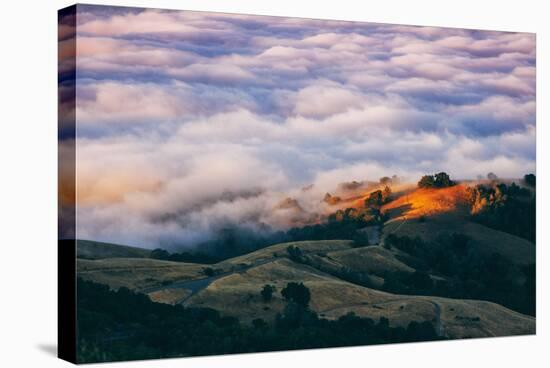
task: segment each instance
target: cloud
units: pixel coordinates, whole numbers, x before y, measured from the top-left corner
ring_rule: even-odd
[[[191,81],[199,81],[204,83],[221,84],[230,84],[234,82],[254,80],[254,74],[236,65],[212,64],[193,64],[189,66],[181,69],[173,69],[168,73],[175,77],[182,77],[186,80]]]
[[[162,86],[152,83],[135,84],[129,83],[103,82],[105,83],[81,86],[77,93],[77,112],[79,123],[96,123],[100,121],[111,123],[123,123],[134,124],[138,122],[173,119],[187,112],[198,109],[191,101],[192,96],[189,90],[183,84],[174,84],[168,87]],[[186,97],[190,98],[186,103]]]
[[[159,33],[196,33],[198,29],[179,20],[178,13],[165,12],[154,10],[148,10],[137,13],[129,13],[120,15],[116,14],[110,17],[106,18],[93,19],[79,25],[78,31],[87,34],[102,36],[118,36],[130,34]]]
[[[79,174],[79,237],[146,246],[191,246],[213,237],[216,232],[227,225],[259,229],[284,229],[289,226],[287,212],[275,208],[286,196],[297,199],[304,213],[294,215],[301,218],[324,211],[322,196],[343,181],[377,180],[381,176],[397,174],[415,180],[421,175],[443,170],[458,178],[473,178],[491,171],[502,177],[518,177],[535,169],[536,81],[534,34],[467,30],[228,14],[84,6],[79,6],[76,50],[70,48],[71,29],[62,29],[61,55],[76,53]],[[71,88],[63,86],[64,116],[74,113],[70,104]],[[60,66],[61,72],[74,70],[75,65]],[[301,188],[313,183],[313,189],[304,192]]]
[[[320,85],[318,84],[309,86],[298,91],[295,104],[294,111],[297,115],[309,118],[323,118],[338,113],[342,113],[354,108],[359,108],[363,105],[364,101],[362,96],[348,89],[332,85]]]

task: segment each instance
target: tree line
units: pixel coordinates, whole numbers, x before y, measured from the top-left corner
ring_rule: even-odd
[[[384,246],[388,248],[394,247],[407,254],[395,256],[400,260],[415,269],[414,274],[401,272],[385,275],[383,290],[394,293],[417,295],[431,295],[464,299],[477,299],[491,301],[525,314],[535,315],[536,309],[536,271],[535,264],[518,267],[498,253],[485,253],[469,236],[459,233],[442,234],[432,241],[426,241],[418,237],[398,236],[391,234],[385,238]],[[435,280],[430,275],[441,275],[445,280]]]

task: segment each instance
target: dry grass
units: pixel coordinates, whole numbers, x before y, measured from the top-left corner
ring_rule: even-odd
[[[159,290],[147,294],[152,301],[162,303],[174,305],[183,299],[191,294],[191,291],[181,288],[169,288],[165,289]]]
[[[536,330],[535,318],[523,315],[491,302],[472,300],[460,300],[430,297],[429,299],[438,303],[441,307],[441,319],[448,337],[454,338],[473,337],[500,336],[530,334],[534,334]],[[477,316],[480,321],[475,321]]]
[[[256,318],[272,321],[276,314],[282,312],[286,304],[280,293],[288,282],[303,282],[311,291],[310,308],[326,318],[337,318],[349,312],[377,320],[381,317],[388,318],[392,326],[405,326],[412,321],[434,321],[436,317],[436,303],[440,308],[441,320],[445,335],[451,338],[531,334],[535,332],[535,319],[512,311],[496,304],[480,301],[447,299],[437,297],[396,295],[367,288],[346,282],[309,266],[293,262],[286,258],[286,247],[290,245],[299,246],[313,261],[314,267],[321,266],[314,262],[323,262],[336,268],[344,266],[370,273],[382,273],[408,270],[407,266],[398,261],[389,250],[378,247],[352,248],[349,241],[305,242],[280,244],[220,263],[213,267],[230,270],[233,266],[236,271],[218,279],[185,301],[185,305],[216,308],[224,314],[239,317],[245,324]],[[203,278],[202,269],[203,265],[134,258],[118,258],[99,260],[77,260],[78,276],[117,288],[123,286],[138,290],[168,282]],[[148,294],[151,299],[158,302],[173,304],[190,295],[188,289],[167,287]],[[275,285],[276,289],[272,302],[263,302],[260,292],[264,284]],[[242,263],[257,264],[247,269],[238,271],[234,266]],[[412,229],[403,227],[406,232]]]
[[[379,190],[384,190],[385,185],[375,185],[366,190],[359,191],[351,196],[343,197],[341,201],[334,208],[344,209],[349,207],[360,208],[364,207],[365,200],[367,199],[372,192]],[[398,198],[402,196],[407,193],[409,193],[415,189],[416,185],[409,183],[402,183],[398,184],[389,185],[392,192],[392,197]]]
[[[151,251],[147,249],[126,246],[108,243],[85,240],[77,240],[77,258],[94,259],[117,258],[149,258]]]
[[[436,321],[436,303],[441,308],[440,316],[445,336],[452,338],[495,336],[518,334],[531,334],[535,332],[535,319],[512,311],[493,303],[469,300],[458,300],[436,297],[395,295],[351,284],[318,271],[310,267],[294,263],[286,259],[281,259],[249,269],[243,273],[235,273],[217,280],[204,290],[189,299],[185,305],[209,307],[221,310],[226,314],[235,316],[247,323],[258,317],[270,321],[285,308],[285,302],[279,293],[288,282],[302,282],[311,290],[310,308],[326,318],[335,319],[349,312],[376,320],[382,317],[388,318],[393,326],[406,326],[412,321]],[[259,292],[264,284],[276,285],[277,290],[272,301],[268,303],[263,302]]]
[[[412,219],[424,216],[431,216],[449,212],[460,213],[466,215],[468,212],[467,189],[466,185],[459,184],[451,187],[438,189],[417,189],[409,193],[405,193],[393,201],[387,204],[382,207],[382,212],[387,213],[394,219]]]
[[[359,303],[367,299],[385,300],[390,294],[365,288],[342,281],[308,266],[297,264],[286,259],[280,259],[250,269],[243,273],[235,273],[217,280],[204,290],[189,299],[185,305],[206,306],[221,310],[225,313],[236,316],[245,321],[250,321],[256,318],[272,319],[277,312],[281,312],[286,302],[281,298],[280,291],[290,282],[303,282],[311,291],[311,308],[317,311],[337,306],[343,303]],[[263,302],[260,295],[260,291],[265,284],[270,284],[275,286],[277,290],[272,301],[268,303]]]
[[[503,336],[512,335],[534,334],[536,330],[535,319],[515,312],[493,303],[473,300],[460,300],[444,298],[419,296],[396,296],[391,301],[361,305],[352,305],[323,312],[329,318],[336,318],[348,312],[353,312],[359,316],[368,317],[376,320],[382,317],[388,318],[391,326],[397,326],[406,327],[410,321],[426,321],[435,322],[436,316],[436,308],[434,303],[439,305],[441,324],[444,336],[455,339],[459,338]]]
[[[364,247],[331,252],[326,255],[340,264],[353,270],[359,272],[364,272],[381,276],[387,275],[388,273],[403,272],[413,273],[414,269],[395,258],[394,254],[390,251],[378,246],[371,246],[367,247]]]
[[[340,307],[321,311],[328,318],[335,319],[342,315],[352,312],[360,316],[370,318],[374,320],[378,320],[382,317],[388,318],[392,327],[405,327],[412,321],[422,322],[427,321],[433,321],[435,318],[435,308],[431,302],[417,298],[413,296],[393,296],[391,299],[380,302],[365,302],[361,304],[343,304]]]
[[[216,267],[226,268],[231,266],[235,266],[241,264],[250,264],[267,260],[279,257],[287,257],[287,247],[292,246],[299,247],[304,254],[323,252],[324,253],[337,250],[349,249],[352,245],[352,241],[348,240],[323,240],[321,241],[304,241],[283,243],[264,248],[242,256],[235,257],[217,264]]]
[[[153,286],[157,286],[174,281],[193,279],[203,277],[202,273],[203,265],[187,263],[174,262],[151,259],[131,258],[109,258],[111,259],[93,260],[89,260],[77,259],[77,275],[83,279],[105,284],[114,289],[121,287],[126,287],[132,289],[140,289]]]
[[[536,249],[535,245],[527,240],[507,233],[492,229],[482,225],[457,218],[451,215],[446,215],[428,218],[424,223],[417,220],[398,221],[387,223],[384,228],[384,235],[392,233],[398,236],[419,237],[430,242],[436,240],[438,236],[444,233],[461,233],[470,237],[479,248],[483,252],[487,254],[498,253],[513,263],[519,265],[527,265],[535,262],[535,253]]]

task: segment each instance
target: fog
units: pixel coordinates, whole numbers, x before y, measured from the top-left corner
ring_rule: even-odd
[[[222,229],[236,226],[255,232],[275,231],[314,221],[330,210],[322,200],[326,192],[335,193],[340,182],[377,181],[382,176],[397,175],[414,183],[423,174],[445,171],[455,178],[467,179],[493,172],[502,177],[518,177],[535,170],[535,39],[534,34],[497,32],[207,13],[101,8],[80,5],[77,56],[78,81],[76,111],[78,130],[77,155],[78,237],[153,248],[161,246],[172,249],[195,247],[214,237]]]

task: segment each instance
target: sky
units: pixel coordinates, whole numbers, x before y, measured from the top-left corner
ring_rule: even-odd
[[[342,182],[372,180],[395,174],[416,181],[422,174],[446,171],[454,178],[467,179],[493,172],[502,177],[520,177],[535,170],[535,34],[516,33],[185,11],[169,11],[79,5],[77,17],[76,78],[78,237],[148,247],[194,246],[215,236],[216,230],[228,226],[287,228],[288,210],[277,205],[286,197],[296,198],[306,214],[321,210],[319,198]],[[300,189],[313,183],[310,191]]]

